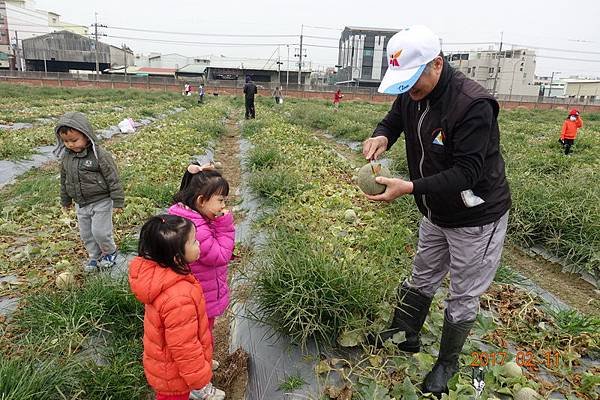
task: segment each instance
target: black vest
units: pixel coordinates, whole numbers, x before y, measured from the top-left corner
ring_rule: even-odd
[[[496,100],[480,85],[445,63],[440,80],[430,95],[420,102],[413,101],[408,94],[401,95],[397,103],[403,121],[406,144],[407,159],[411,180],[433,175],[453,167],[453,137],[472,105],[479,101],[488,101],[492,106],[494,115],[482,173],[479,179],[471,188],[473,194],[483,200],[481,204],[474,206],[466,206],[464,195],[460,191],[414,195],[419,210],[435,224],[446,227],[480,226],[497,220],[510,208],[511,200],[509,187],[505,175],[505,167],[499,144],[499,130],[497,120],[499,106]],[[444,146],[439,146],[434,143],[440,132],[444,138]]]

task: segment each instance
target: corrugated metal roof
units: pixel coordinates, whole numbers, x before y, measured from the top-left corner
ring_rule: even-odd
[[[349,26],[345,26],[345,29],[356,30],[372,31],[391,32],[396,32],[400,31],[401,28],[393,28],[395,29],[387,28],[383,28],[367,27]]]
[[[207,65],[193,64],[189,64],[179,69],[178,68],[177,73],[191,73],[202,74],[205,72]]]

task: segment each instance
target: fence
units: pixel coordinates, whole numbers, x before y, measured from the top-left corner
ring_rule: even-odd
[[[198,78],[164,76],[166,77],[106,74],[84,73],[69,73],[34,71],[22,71],[0,70],[0,82],[18,83],[46,87],[90,87],[122,89],[127,88],[181,92],[186,81],[192,84],[201,82]],[[270,95],[272,90],[277,86],[281,86],[284,96],[300,98],[315,98],[332,100],[333,94],[337,89],[341,89],[345,100],[358,100],[390,103],[394,98],[390,96],[378,93],[377,88],[352,86],[298,84],[292,83],[279,85],[275,82],[266,83],[258,82],[259,91],[265,91]],[[582,112],[587,111],[600,112],[600,99],[594,100],[582,100],[575,98],[564,98],[533,96],[524,96],[499,94],[497,98],[503,108],[547,109],[576,107]],[[236,80],[212,80],[205,85],[206,94],[240,94],[244,83]]]

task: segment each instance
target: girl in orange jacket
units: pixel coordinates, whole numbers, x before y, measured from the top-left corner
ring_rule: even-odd
[[[563,125],[559,142],[563,145],[566,156],[570,153],[571,146],[573,145],[577,135],[577,130],[583,126],[583,123],[578,111],[577,109],[572,109],[566,119]]]
[[[129,272],[129,283],[133,293],[145,306],[143,343],[144,347],[143,360],[144,370],[148,383],[156,392],[156,400],[188,400],[193,389],[201,389],[203,399],[223,399],[225,393],[211,386],[212,370],[212,338],[209,331],[202,289],[190,271],[188,264],[197,260],[200,254],[199,245],[195,236],[195,228],[192,222],[181,217],[170,215],[159,215],[149,219],[141,229],[138,251],[139,255],[130,261]]]

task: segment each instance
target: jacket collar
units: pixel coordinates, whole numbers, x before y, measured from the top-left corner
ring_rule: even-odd
[[[454,72],[454,68],[444,58],[443,68],[439,80],[434,88],[431,93],[428,94],[425,99],[429,101],[430,103],[434,103],[443,95],[447,88],[451,78]]]

